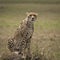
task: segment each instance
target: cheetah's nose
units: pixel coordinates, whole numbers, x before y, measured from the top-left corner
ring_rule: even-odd
[[[32,19],[34,19],[33,17]]]
[[[34,16],[32,16],[32,21],[34,21]]]

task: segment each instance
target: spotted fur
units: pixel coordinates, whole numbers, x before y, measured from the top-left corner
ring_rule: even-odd
[[[19,54],[23,54],[26,53],[27,50],[29,53],[31,40],[34,30],[34,21],[36,20],[37,16],[37,14],[33,12],[31,12],[27,14],[27,18],[22,21],[20,25],[17,29],[13,37],[9,39],[8,40],[8,47],[11,52],[19,52]]]

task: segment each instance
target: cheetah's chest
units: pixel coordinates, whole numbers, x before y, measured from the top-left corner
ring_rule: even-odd
[[[31,37],[33,33],[33,29],[32,28],[28,28],[25,32],[24,37],[26,40],[30,38]]]

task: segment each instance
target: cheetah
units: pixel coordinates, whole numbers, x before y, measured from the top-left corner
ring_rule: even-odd
[[[8,39],[8,49],[12,52],[19,54],[23,54],[22,55],[27,52],[25,51],[28,51],[29,53],[30,49],[30,46],[31,40],[34,30],[34,22],[37,18],[37,13],[33,12],[29,12],[28,14],[27,12],[27,17],[22,21],[20,25],[17,29],[13,37]]]

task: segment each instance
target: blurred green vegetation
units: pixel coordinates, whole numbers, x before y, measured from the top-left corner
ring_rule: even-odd
[[[60,0],[0,0],[0,3],[55,3],[59,4],[60,2]]]

